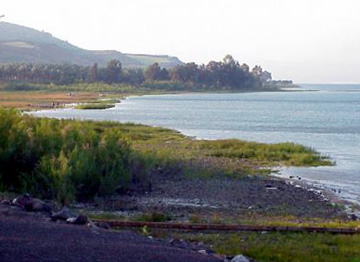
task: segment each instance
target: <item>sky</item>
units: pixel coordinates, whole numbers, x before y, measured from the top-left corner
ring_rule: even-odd
[[[5,15],[2,21],[23,25],[48,32],[57,37],[80,47],[93,50],[116,50],[126,53],[134,53],[177,56],[185,62],[207,63],[212,60],[219,61],[226,55],[230,54],[241,63],[246,63],[251,66],[258,65],[271,72],[274,79],[291,79],[298,83],[360,83],[360,0],[180,0],[63,0],[59,1],[39,0],[1,0],[0,13]]]

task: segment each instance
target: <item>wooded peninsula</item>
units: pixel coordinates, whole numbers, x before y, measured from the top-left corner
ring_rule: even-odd
[[[152,89],[174,91],[216,91],[227,90],[238,91],[261,90],[274,88],[281,84],[286,85],[291,85],[292,81],[272,81],[271,73],[267,71],[263,70],[261,66],[256,66],[250,70],[250,67],[246,63],[241,64],[230,55],[226,55],[223,61],[218,62],[212,61],[205,65],[198,65],[195,63],[189,63],[169,68],[160,67],[158,63],[153,64],[144,69],[140,68],[123,68],[120,60],[111,60],[106,67],[99,67],[96,63],[90,67],[66,64],[29,64],[25,63],[15,64],[4,64],[0,65],[0,81],[5,82],[0,88],[6,91],[17,90],[21,90],[26,91],[44,89],[44,85],[53,85],[49,89],[56,89],[54,85],[59,86],[79,84],[88,84],[101,83]],[[121,87],[117,89],[121,92]],[[112,91],[116,91],[115,87]]]

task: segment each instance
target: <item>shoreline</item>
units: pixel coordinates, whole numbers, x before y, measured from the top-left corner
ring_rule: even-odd
[[[310,181],[307,181],[302,183],[302,186],[309,187],[313,189],[324,191],[324,195],[327,195],[329,199],[332,202],[336,204],[340,204],[345,206],[347,207],[355,205],[347,199],[341,196],[337,195],[330,191],[332,190],[326,187],[322,188],[315,184]],[[120,103],[124,100],[125,100],[130,97],[151,96],[160,96],[188,94],[207,94],[220,93],[218,94],[225,93],[230,93],[225,91],[226,92],[176,92],[170,93],[168,92],[152,94],[130,94],[122,97]],[[181,130],[175,130],[177,131],[192,139],[193,140],[202,140],[204,139],[197,136],[193,136],[187,135]],[[348,207],[347,213],[351,213]],[[162,126],[154,125],[150,125],[153,126],[160,127]],[[290,92],[289,91],[285,90],[283,90],[283,92]],[[291,93],[295,91],[296,90],[290,90]],[[283,177],[280,179],[282,179],[286,180],[287,179]],[[246,93],[244,92],[235,92],[238,93]],[[312,91],[310,90],[302,90],[305,91]],[[40,110],[43,111],[48,111],[46,110]],[[212,139],[215,140],[220,140],[218,139]],[[275,90],[278,91],[280,90]]]
[[[344,207],[347,214],[351,216],[355,215],[360,218],[360,204],[354,201],[352,201],[340,195],[332,189],[321,183],[320,182],[316,183],[312,182],[312,181],[300,176],[292,176],[288,177],[280,171],[280,172],[276,171],[276,172],[271,173],[271,176],[286,182],[294,186],[299,186],[307,190],[312,191],[320,192],[324,197],[324,199],[328,200],[335,205],[339,205]]]
[[[355,204],[354,203],[342,197],[331,192],[331,189],[327,188],[326,187],[322,188],[315,184],[310,181],[301,181],[303,182],[297,181],[295,182],[294,180],[279,176],[271,176],[282,179],[283,181],[294,182],[294,183],[304,187],[305,188],[309,188],[310,186],[310,190],[315,189],[313,190],[318,190],[323,191],[324,195],[326,195],[329,200],[335,204],[345,205],[344,206],[348,209],[346,213],[351,214],[349,206],[353,206]],[[130,97],[150,96],[167,95],[190,94],[200,94],[198,93],[200,92],[186,92],[184,93],[174,93],[154,94],[132,95],[126,96],[121,98],[119,103],[115,103],[117,104],[121,104],[123,100],[125,100]],[[197,136],[191,136],[186,134],[181,130],[179,130],[173,129],[177,132],[179,132],[192,140],[212,140],[216,141],[217,140],[222,140],[220,139],[209,139],[201,138]],[[70,108],[62,109],[55,109],[58,110],[70,110],[75,109],[76,104],[73,104],[74,107]],[[162,127],[160,126],[154,125],[150,125],[148,126],[157,127]],[[99,120],[93,120],[91,121],[102,122]],[[50,111],[48,110],[40,110],[37,112],[42,111]],[[201,92],[200,93],[204,94],[209,93],[207,92],[205,93]],[[357,214],[360,214],[360,212],[357,212]]]

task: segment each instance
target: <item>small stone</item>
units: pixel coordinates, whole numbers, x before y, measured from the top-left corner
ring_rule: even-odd
[[[87,225],[91,232],[95,234],[100,234],[100,229],[95,223],[90,220],[89,221]]]
[[[208,252],[206,250],[202,249],[203,250],[198,250],[197,252],[204,255],[208,255]]]
[[[277,190],[279,188],[275,187],[267,187],[266,190]]]
[[[71,217],[67,219],[66,218],[66,222],[72,224],[73,224],[76,219],[76,217]]]
[[[11,204],[12,203],[8,200],[3,200],[2,202],[1,200],[1,205],[5,205],[10,206]]]
[[[244,256],[242,255],[238,255],[234,257],[231,261],[232,262],[249,262],[251,261]]]
[[[182,245],[182,241],[181,241],[178,239],[171,239],[169,242],[169,244],[177,246]]]
[[[351,214],[350,217],[351,220],[356,221],[360,218],[356,215],[354,214]]]

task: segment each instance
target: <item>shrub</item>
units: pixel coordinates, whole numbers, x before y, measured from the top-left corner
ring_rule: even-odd
[[[122,138],[121,133],[114,128],[96,129],[93,123],[70,120],[38,119],[28,116],[22,116],[18,111],[0,109],[0,187],[10,191],[26,191],[40,197],[51,198],[57,198],[62,202],[68,202],[75,198],[80,200],[91,198],[97,195],[105,195],[114,193],[117,187],[127,187],[131,179],[131,166],[132,152],[126,140]]]

